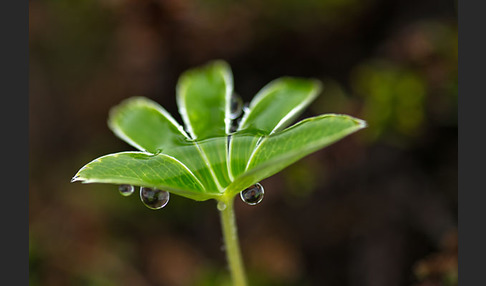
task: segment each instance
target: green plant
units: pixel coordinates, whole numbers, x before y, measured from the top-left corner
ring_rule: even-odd
[[[71,181],[81,181],[85,183],[109,183],[121,185],[122,193],[131,194],[134,186],[140,186],[142,200],[149,208],[158,209],[167,203],[169,193],[200,201],[215,199],[220,213],[227,256],[234,285],[247,285],[240,253],[233,207],[234,197],[243,190],[248,197],[242,196],[249,204],[256,204],[261,199],[263,190],[258,182],[278,172],[294,162],[366,126],[364,121],[346,115],[326,114],[306,119],[290,127],[286,128],[320,92],[321,86],[319,81],[287,77],[272,81],[260,91],[243,111],[241,121],[237,121],[241,104],[233,94],[232,74],[228,65],[221,61],[214,61],[205,66],[187,71],[180,78],[177,88],[177,101],[186,129],[177,123],[165,109],[147,98],[137,97],[126,100],[111,110],[108,125],[116,135],[140,151],[114,153],[97,158],[80,169]]]

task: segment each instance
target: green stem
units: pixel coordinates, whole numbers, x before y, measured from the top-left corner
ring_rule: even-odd
[[[226,198],[219,200],[218,204],[218,208],[220,212],[220,215],[223,233],[224,243],[228,262],[233,282],[233,286],[246,286],[247,284],[244,268],[242,261],[237,232],[237,228],[235,219],[233,202],[235,197]]]

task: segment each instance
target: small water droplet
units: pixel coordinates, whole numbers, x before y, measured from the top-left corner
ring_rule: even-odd
[[[230,132],[233,133],[237,131],[241,120],[241,118],[237,118],[237,119],[232,120],[230,128]]]
[[[78,177],[77,175],[73,177],[70,182],[72,183],[73,182],[77,181],[79,177],[79,175]]]
[[[129,196],[134,193],[135,187],[131,185],[123,184],[124,185],[120,185],[118,189],[119,189],[120,194],[123,196]]]
[[[233,93],[231,97],[230,104],[230,118],[233,120],[237,118],[241,115],[242,111],[243,103],[242,99],[235,93]]]
[[[225,210],[227,206],[226,205],[224,202],[220,201],[217,203],[217,208],[220,212],[221,211]]]
[[[239,193],[242,200],[246,203],[250,205],[255,205],[261,202],[263,198],[264,194],[264,190],[263,186],[259,183],[257,183]]]
[[[245,103],[242,109],[242,112],[247,113],[249,110],[249,103],[247,103],[249,102]]]
[[[149,208],[154,210],[162,208],[168,203],[170,195],[169,192],[157,189],[156,188],[140,187],[140,197],[143,204]]]

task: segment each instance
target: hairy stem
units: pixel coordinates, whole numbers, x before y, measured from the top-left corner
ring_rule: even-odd
[[[237,232],[237,228],[235,219],[233,202],[235,197],[227,198],[219,200],[218,204],[218,208],[220,212],[220,215],[223,233],[224,242],[226,253],[227,259],[229,266],[233,282],[233,286],[246,286],[247,284],[244,268],[242,261]]]

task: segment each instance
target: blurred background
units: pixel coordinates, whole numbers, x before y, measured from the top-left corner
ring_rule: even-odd
[[[258,206],[247,206],[237,197],[236,212],[243,255],[251,285],[411,285],[416,286],[457,285],[457,31],[456,2],[440,0],[248,0],[234,1],[212,0],[30,0],[29,5],[30,88],[29,109],[29,253],[30,285],[147,285],[194,286],[227,285],[229,281],[215,201],[196,202],[173,195],[165,208],[154,211],[143,206],[137,195],[122,197],[114,185],[70,183],[70,179],[82,165],[101,155],[134,149],[113,135],[106,123],[110,107],[131,96],[146,96],[158,102],[180,121],[175,100],[176,79],[185,70],[217,58],[226,60],[232,67],[236,92],[247,102],[269,81],[282,76],[314,77],[324,81],[324,91],[301,118],[327,113],[345,113],[367,120],[369,127],[301,160],[280,173],[261,182],[265,188],[265,199]]]

